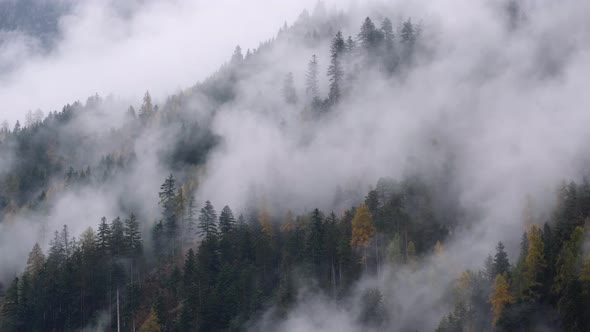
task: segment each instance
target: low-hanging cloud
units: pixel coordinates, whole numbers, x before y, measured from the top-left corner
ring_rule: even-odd
[[[326,42],[311,47],[280,38],[271,50],[260,55],[263,70],[240,82],[236,99],[214,114],[211,128],[223,141],[209,157],[196,190],[199,203],[209,198],[217,206],[243,207],[254,188],[268,198],[269,206],[304,211],[317,207],[331,209],[337,186],[353,187],[361,196],[383,175],[400,179],[411,173],[440,174],[451,164],[452,180],[460,205],[471,212],[465,223],[473,226],[454,234],[445,249],[451,264],[427,260],[414,271],[386,271],[380,280],[365,279],[358,285],[382,288],[388,308],[401,320],[397,328],[420,325],[432,329],[449,307],[434,305],[463,268],[477,269],[497,240],[507,241],[513,253],[522,230],[521,214],[527,194],[540,209],[535,221],[542,222],[551,209],[556,186],[564,179],[580,180],[586,173],[590,97],[583,94],[590,69],[590,23],[585,16],[590,10],[590,4],[573,1],[521,1],[523,14],[516,29],[508,24],[510,19],[499,5],[465,0],[398,1],[392,4],[378,1],[357,2],[338,28],[354,36],[365,16],[391,16],[396,26],[408,17],[422,24],[425,53],[402,78],[387,79],[378,72],[368,71],[359,78],[360,83],[348,99],[316,122],[302,120],[301,108],[284,105],[279,87],[285,74],[293,71],[299,96],[303,98],[306,63],[312,54],[318,54],[324,74],[328,64]],[[94,93],[113,93],[136,99],[148,88],[160,98],[178,88],[192,85],[226,60],[236,44],[252,48],[286,20],[294,19],[302,8],[312,6],[302,2],[239,1],[195,2],[178,0],[170,3],[151,2],[132,10],[130,16],[115,15],[114,9],[89,2],[61,21],[64,40],[46,56],[31,55],[0,81],[0,97],[9,103],[7,119],[21,118],[25,109],[40,107],[56,108],[68,100],[83,98]],[[282,331],[346,330],[356,306],[344,310],[324,298],[308,297],[278,325]],[[167,172],[154,155],[152,147],[165,148],[166,139],[159,143],[154,134],[136,147],[143,170],[130,178],[129,186],[143,185],[129,195],[153,207],[145,214],[151,218],[157,215],[154,192]],[[84,212],[116,215],[122,212],[115,199],[94,195],[75,197],[64,195],[62,204],[88,205],[84,199],[99,201],[99,205]],[[60,220],[91,218],[86,215],[64,215]],[[433,283],[432,276],[439,276],[427,295],[419,290]],[[0,229],[0,233],[26,236],[25,232],[14,233]],[[324,96],[328,83],[322,78]],[[418,318],[414,313],[429,313]]]
[[[0,97],[3,101],[3,110],[0,117],[14,123],[18,118],[22,121],[27,110],[42,108],[45,112],[60,109],[65,103],[84,99],[96,93],[103,95],[115,94],[122,98],[138,100],[148,88],[157,97],[162,98],[203,79],[228,60],[234,47],[239,44],[245,49],[258,47],[259,42],[272,38],[285,21],[293,21],[304,8],[313,6],[314,1],[282,1],[258,0],[252,3],[234,0],[206,1],[175,0],[171,1],[138,1],[130,0],[109,2],[90,0],[75,3],[72,10],[60,19],[58,40],[53,49],[46,53],[38,51],[37,43],[31,37],[14,34],[1,35],[3,42],[0,48],[0,68],[11,66],[11,70],[0,71]]]

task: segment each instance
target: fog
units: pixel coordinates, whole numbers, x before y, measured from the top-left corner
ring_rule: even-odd
[[[170,1],[139,1],[135,0],[113,1],[88,0],[76,2],[71,13],[60,19],[58,41],[54,49],[46,54],[40,51],[33,37],[17,33],[2,34],[0,49],[0,68],[13,68],[5,73],[0,69],[0,97],[3,103],[0,119],[8,119],[12,125],[17,119],[23,120],[26,112],[40,108],[46,112],[60,109],[64,104],[84,99],[96,93],[103,96],[111,94],[128,99],[139,100],[147,89],[157,98],[162,98],[194,84],[210,75],[229,58],[235,46],[239,44],[244,50],[258,47],[258,43],[272,38],[285,22],[293,22],[303,9],[313,7],[315,0],[289,1],[258,0],[251,2],[232,0],[210,1],[176,0]]]
[[[522,14],[514,24],[496,1],[431,0],[421,1],[327,3],[346,13],[341,26],[345,36],[356,34],[365,16],[371,15],[377,23],[384,16],[391,17],[396,28],[407,17],[422,23],[424,51],[412,68],[396,79],[388,79],[375,69],[362,74],[351,96],[315,123],[301,120],[300,107],[287,106],[281,99],[281,82],[286,73],[293,72],[299,96],[303,99],[306,64],[314,53],[319,57],[323,96],[327,93],[328,40],[312,47],[279,38],[273,48],[260,56],[263,69],[240,82],[236,99],[211,116],[212,131],[223,139],[197,175],[199,184],[195,193],[199,204],[209,198],[218,209],[228,203],[238,211],[244,208],[253,189],[281,213],[289,209],[302,213],[315,208],[334,209],[334,194],[339,186],[359,194],[358,200],[383,176],[401,179],[413,174],[437,176],[452,167],[451,181],[460,206],[469,213],[445,248],[444,265],[436,258],[427,258],[413,270],[389,267],[377,278],[363,278],[357,287],[359,295],[367,286],[381,288],[388,309],[396,319],[391,328],[398,330],[409,327],[432,329],[450,308],[442,300],[449,286],[465,268],[478,269],[497,241],[505,241],[513,259],[524,227],[522,215],[527,195],[536,208],[535,223],[545,222],[554,204],[556,187],[564,180],[580,180],[586,173],[590,97],[584,93],[590,69],[588,58],[590,47],[590,4],[576,1],[522,1]],[[204,79],[227,60],[238,43],[244,50],[258,47],[259,42],[272,38],[285,21],[293,23],[303,8],[313,8],[315,1],[175,1],[167,2],[149,1],[125,11],[94,1],[85,2],[60,21],[61,40],[48,54],[38,53],[29,37],[9,36],[0,49],[0,65],[13,68],[0,77],[0,100],[4,101],[1,117],[13,122],[30,109],[52,110],[95,93],[116,95],[120,103],[108,112],[125,112],[127,103],[136,105],[148,88],[161,104],[167,96]],[[174,130],[147,134],[133,145],[139,160],[133,174],[100,190],[90,189],[77,193],[59,193],[48,218],[40,222],[32,216],[14,216],[0,227],[0,279],[22,270],[24,258],[36,240],[29,236],[44,222],[53,230],[68,222],[75,236],[105,215],[110,219],[131,209],[119,205],[121,196],[129,199],[147,224],[159,215],[156,192],[168,171],[156,156],[171,143]],[[323,297],[301,292],[300,304],[280,323],[263,319],[253,323],[253,330],[315,331],[358,330],[354,318],[358,310],[353,301],[343,308]],[[100,127],[86,116],[82,131],[92,131]],[[0,161],[0,174],[11,166]],[[109,142],[102,150],[115,149],[115,143]]]

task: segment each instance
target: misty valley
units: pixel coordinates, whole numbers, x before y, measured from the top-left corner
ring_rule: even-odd
[[[496,0],[286,1],[276,4],[265,1],[126,0],[122,1],[0,0],[0,205],[0,332],[101,331],[165,332],[186,331],[425,331],[448,332],[491,331],[590,331],[590,129],[590,97],[585,95],[590,70],[590,4],[573,1]]]

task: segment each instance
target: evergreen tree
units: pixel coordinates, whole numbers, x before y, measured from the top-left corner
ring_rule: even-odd
[[[240,46],[238,44],[234,50],[234,51],[231,58],[231,64],[235,66],[240,65],[244,60],[244,58],[242,54],[242,50]]]
[[[346,45],[344,40],[340,31],[339,30],[334,39],[332,40],[330,52],[331,52],[331,63],[328,70],[328,74],[330,81],[330,88],[328,100],[331,105],[335,105],[339,100],[341,96],[341,84],[344,73],[343,71],[342,58],[346,49]]]
[[[101,223],[99,225],[97,235],[97,245],[98,249],[102,254],[106,254],[109,250],[110,248],[111,230],[108,223],[106,221],[106,217],[102,217],[101,219]]]
[[[186,216],[184,228],[184,246],[192,246],[194,239],[194,235],[196,232],[197,221],[196,216],[196,208],[195,198],[192,194],[189,199]]]
[[[296,104],[298,100],[297,93],[295,87],[294,78],[292,73],[290,71],[285,77],[283,85],[283,95],[284,99],[287,104]]]
[[[135,214],[131,213],[129,217],[125,221],[125,229],[124,229],[126,248],[128,252],[131,257],[136,257],[140,255],[143,249],[142,241],[142,237],[139,223],[136,218]]]
[[[370,61],[372,59],[376,56],[379,49],[383,42],[384,37],[382,31],[376,29],[375,25],[368,16],[363,23],[363,24],[357,38],[359,42],[361,48],[368,57],[366,60]]]
[[[531,225],[527,234],[528,246],[527,255],[524,264],[525,269],[524,272],[525,291],[524,295],[529,299],[536,300],[540,296],[539,291],[539,286],[541,286],[540,280],[540,276],[545,266],[544,251],[541,231],[536,225]]]
[[[154,106],[152,105],[152,101],[151,96],[147,90],[143,98],[143,102],[140,108],[139,113],[139,118],[145,123],[147,123],[153,116],[155,112],[154,111]]]
[[[356,48],[356,41],[351,37],[353,36],[349,36],[347,39],[346,44],[346,50],[347,54],[352,54]]]
[[[577,278],[578,272],[582,265],[582,248],[584,239],[583,228],[578,226],[574,230],[569,241],[564,244],[557,258],[556,264],[557,266],[557,273],[554,280],[553,291],[558,294],[561,294],[568,285]]]
[[[164,256],[165,254],[165,233],[164,226],[162,222],[163,221],[157,221],[154,225],[152,231],[152,238],[154,251],[156,255],[160,258]]]
[[[226,237],[234,230],[236,226],[236,222],[234,218],[232,210],[226,205],[222,210],[220,215],[219,218],[219,229],[221,232],[222,237]]]
[[[215,210],[210,201],[206,201],[205,206],[201,209],[199,219],[198,230],[198,234],[202,237],[204,237],[208,240],[212,239],[216,239],[218,234],[217,223],[217,215]]]
[[[384,42],[383,45],[383,61],[385,70],[390,73],[394,73],[397,63],[397,54],[396,54],[394,37],[393,28],[393,24],[389,18],[385,18],[381,25],[381,30],[383,37]]]
[[[401,28],[400,35],[401,40],[400,40],[402,48],[402,59],[403,63],[407,64],[411,64],[414,55],[414,51],[417,37],[417,33],[416,29],[414,25],[411,21],[411,19],[409,19],[403,23]]]
[[[502,274],[508,275],[510,269],[510,265],[507,254],[504,249],[504,244],[501,242],[499,242],[496,248],[496,253],[494,257],[493,272],[493,279],[497,274]]]
[[[159,194],[160,204],[163,209],[162,213],[165,238],[165,245],[166,249],[170,254],[175,255],[178,250],[178,245],[177,241],[179,233],[178,232],[177,214],[178,208],[178,201],[176,193],[176,181],[171,173],[161,186]]]
[[[306,77],[306,94],[308,102],[314,107],[319,106],[320,102],[319,95],[319,85],[318,74],[319,70],[318,63],[316,55],[313,55],[308,65]]]
[[[126,250],[125,245],[125,238],[124,227],[123,223],[119,217],[117,217],[112,221],[110,229],[111,231],[111,235],[109,243],[110,245],[110,250],[111,254],[115,257],[121,257],[125,254]]]
[[[29,255],[27,262],[26,272],[33,280],[40,273],[43,266],[45,262],[45,256],[42,251],[38,243],[35,243]]]
[[[308,241],[307,241],[309,246],[308,251],[308,256],[310,259],[317,277],[321,277],[321,269],[325,256],[324,229],[323,218],[320,211],[317,208],[313,210],[311,217],[311,222]]]

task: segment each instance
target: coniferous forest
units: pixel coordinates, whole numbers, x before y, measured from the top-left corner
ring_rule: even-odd
[[[276,36],[252,49],[237,47],[220,68],[199,83],[162,98],[148,91],[131,105],[119,97],[92,95],[85,102],[75,101],[58,110],[23,112],[16,122],[4,121],[0,128],[0,331],[423,331],[590,331],[590,199],[585,96],[579,104],[571,100],[587,79],[583,57],[589,49],[587,23],[555,4],[533,5],[525,1],[500,1],[485,6],[491,27],[483,34],[457,41],[458,32],[425,10],[420,17],[404,13],[412,7],[376,7],[362,14],[332,9],[319,2],[312,12],[304,11],[292,24],[284,23]],[[59,42],[59,16],[71,7],[70,3],[0,2],[4,17],[2,28],[38,33],[47,53]],[[575,23],[571,38],[558,34],[555,27],[567,19]],[[46,21],[33,18],[46,8]]]

